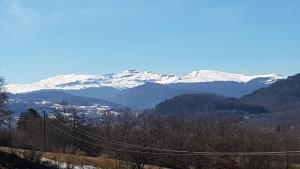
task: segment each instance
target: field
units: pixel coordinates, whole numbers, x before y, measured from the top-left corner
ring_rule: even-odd
[[[42,159],[47,159],[55,161],[57,161],[57,164],[61,163],[65,163],[80,166],[93,166],[97,168],[106,169],[128,169],[132,167],[129,164],[124,161],[118,160],[102,157],[92,157],[75,155],[67,154],[53,153],[49,152],[43,153],[39,151],[35,151],[22,149],[19,149],[7,147],[0,147],[0,152],[16,154],[19,157],[35,161]],[[147,166],[146,164],[145,169],[168,169],[166,168],[160,167],[148,165]]]

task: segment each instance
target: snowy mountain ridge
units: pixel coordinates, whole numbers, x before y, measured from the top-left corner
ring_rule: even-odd
[[[184,83],[212,82],[217,81],[231,81],[235,82],[246,83],[254,79],[261,78],[266,79],[265,83],[267,84],[272,83],[278,80],[286,78],[284,76],[276,74],[254,75],[248,75],[229,73],[217,71],[207,70],[203,70],[195,71],[191,73],[186,76],[180,76],[169,74],[162,74],[156,73],[149,71],[127,70],[120,73],[99,75],[91,75],[73,74],[61,75],[49,78],[41,81],[28,84],[14,84],[6,85],[7,92],[14,93],[24,93],[41,90],[49,90],[53,89],[60,90],[77,90],[89,88],[110,87],[122,90],[123,89],[133,88],[144,84],[149,82],[161,84]]]

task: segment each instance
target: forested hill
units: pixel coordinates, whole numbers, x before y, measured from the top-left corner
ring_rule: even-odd
[[[221,112],[239,112],[244,113],[255,114],[268,113],[269,111],[263,107],[246,103],[235,98],[228,98],[211,94],[186,94],[184,95],[180,95],[159,104],[155,107],[154,112],[158,114],[174,114],[179,113],[192,114],[196,113]]]
[[[268,87],[260,89],[256,91],[251,94],[245,96],[241,99],[249,103],[261,105],[275,112],[283,111],[287,111],[291,110],[300,109],[300,74],[296,74],[298,75],[288,77],[287,79],[283,80],[281,80],[275,83]]]

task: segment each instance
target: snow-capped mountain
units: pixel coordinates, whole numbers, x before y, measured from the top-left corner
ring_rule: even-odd
[[[186,76],[181,76],[166,74],[161,74],[148,71],[127,70],[120,73],[100,75],[90,75],[70,74],[57,76],[53,77],[33,83],[27,84],[14,84],[6,85],[5,87],[9,93],[24,93],[42,90],[78,90],[92,88],[109,87],[122,90],[123,89],[128,89],[132,88],[149,83],[165,84],[188,83],[212,82],[219,81],[230,81],[235,82],[246,83],[254,79],[263,78],[265,84],[269,84],[274,82],[280,79],[284,79],[285,77],[276,74],[258,75],[248,75],[228,73],[218,71],[204,70],[195,71],[190,74]]]
[[[181,79],[182,80],[179,80],[175,83],[194,83],[205,82],[224,81],[228,81],[237,82],[246,83],[254,79],[261,78],[265,78],[269,79],[265,82],[268,83],[272,83],[276,81],[284,78],[283,76],[276,74],[255,75],[247,75],[231,73],[222,72],[218,71],[204,70],[198,70],[200,71],[195,71]]]

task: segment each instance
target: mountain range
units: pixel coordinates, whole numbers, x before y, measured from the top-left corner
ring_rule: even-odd
[[[160,102],[178,95],[192,93],[213,93],[221,96],[230,97],[240,97],[249,94],[258,89],[266,87],[281,79],[287,78],[277,74],[255,75],[248,75],[220,72],[221,71],[203,70],[195,71],[185,76],[180,76],[169,74],[161,74],[148,71],[128,70],[120,73],[99,75],[89,75],[71,74],[52,77],[38,82],[27,84],[11,84],[4,86],[12,99],[12,103],[17,100],[19,102],[28,102],[25,98],[34,98],[38,97],[39,101],[58,102],[62,100],[66,100],[72,102],[76,101],[76,104],[88,105],[102,104],[106,106],[118,107],[121,105],[137,110],[141,110],[154,107]],[[42,92],[44,97],[40,97]]]
[[[109,87],[122,90],[123,89],[133,88],[142,85],[146,83],[169,84],[184,83],[201,83],[208,82],[225,81],[235,82],[246,83],[252,80],[257,79],[265,79],[261,81],[266,84],[274,82],[285,77],[277,74],[255,75],[248,75],[228,73],[218,71],[204,70],[195,71],[191,73],[186,76],[180,76],[169,74],[163,74],[155,73],[148,71],[127,70],[120,73],[100,75],[87,75],[73,74],[61,75],[53,77],[33,83],[27,84],[14,84],[6,85],[7,91],[10,93],[23,93],[35,91],[40,90],[47,90],[51,89],[62,90],[78,90],[90,88],[94,88]]]
[[[272,126],[280,124],[288,124],[292,126],[297,126],[300,128],[299,122],[300,118],[299,114],[300,104],[300,74],[297,75],[291,76],[286,79],[275,82],[267,87],[261,88],[249,94],[239,98],[234,98],[218,96],[214,94],[186,94],[177,96],[160,103],[153,109],[149,111],[157,114],[164,115],[179,115],[179,117],[188,117],[193,118],[198,115],[215,115],[220,116],[222,113],[231,114],[236,118],[249,118],[249,116],[254,117],[251,121],[253,126],[253,122],[257,124],[261,123],[263,124]]]
[[[296,74],[298,75],[291,76],[284,80],[279,81],[273,84],[266,88],[261,88],[241,98],[245,101],[252,104],[261,105],[275,112],[281,112],[293,110],[299,111],[300,107],[300,74]]]

